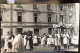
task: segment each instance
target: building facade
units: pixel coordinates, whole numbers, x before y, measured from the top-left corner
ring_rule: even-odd
[[[33,36],[35,34],[39,35],[43,35],[45,32],[48,36],[49,34],[53,35],[57,32],[55,31],[58,31],[58,33],[62,33],[66,32],[74,34],[74,26],[76,23],[75,24],[76,16],[76,7],[75,3],[71,4],[17,4],[11,5],[7,4],[5,5],[6,4],[1,4],[1,13],[2,17],[1,26],[2,34],[3,36],[7,35],[8,30],[9,31],[12,31],[15,36],[15,31],[17,30],[22,33],[25,31],[28,31],[29,30],[33,32]]]

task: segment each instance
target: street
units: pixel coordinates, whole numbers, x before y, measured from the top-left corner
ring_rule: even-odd
[[[34,46],[33,51],[54,51],[54,48],[56,47],[44,47],[38,46]],[[61,45],[61,51],[76,51],[74,52],[78,51],[78,48],[74,48],[72,47],[73,46],[69,47],[69,49],[64,49],[63,45],[62,47]]]
[[[44,47],[38,46],[34,46],[33,51],[40,51],[42,52],[45,51],[43,52],[47,51],[45,52],[54,51],[54,47]],[[66,50],[62,49],[62,51],[70,51],[77,52],[78,50],[78,48],[74,48],[70,47],[71,49]],[[1,53],[4,53],[4,48],[1,48]],[[63,48],[62,46],[61,48]]]

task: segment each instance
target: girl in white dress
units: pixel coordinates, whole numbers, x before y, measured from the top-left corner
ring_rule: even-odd
[[[41,40],[41,45],[42,47],[45,46],[46,40],[46,35],[43,35],[42,39]]]
[[[12,52],[18,52],[26,50],[24,48],[24,40],[22,36],[19,32],[15,32],[18,33],[15,37],[12,43],[13,49],[12,47]]]
[[[34,35],[33,38],[33,43],[35,47],[38,43],[38,39],[37,35]]]
[[[71,42],[74,46],[74,48],[78,47],[79,37],[78,35],[73,35],[71,41]]]
[[[64,34],[63,36],[63,40],[64,48],[67,49],[65,48],[69,49],[69,35],[68,34]]]
[[[5,52],[12,52],[12,42],[14,38],[13,36],[15,35],[12,35],[12,32],[8,32],[8,34],[9,35],[5,36],[5,44],[4,49],[5,47]]]
[[[49,38],[47,38],[47,46],[51,46],[51,44],[54,44],[54,38],[53,40],[52,35],[49,35]]]
[[[8,52],[8,45],[9,35],[9,31],[8,33],[4,38],[5,42],[4,47],[5,52]]]

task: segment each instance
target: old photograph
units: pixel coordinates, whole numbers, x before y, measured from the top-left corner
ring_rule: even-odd
[[[78,53],[79,37],[79,4],[77,3],[66,3],[64,4],[13,4],[15,5],[11,4],[12,5],[6,4],[1,4],[1,15],[2,19],[1,24],[1,47],[2,45],[1,50],[3,52],[11,52],[28,51],[77,51]]]

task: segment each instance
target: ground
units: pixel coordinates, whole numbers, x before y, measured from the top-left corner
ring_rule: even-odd
[[[37,46],[32,47],[34,48],[33,51],[43,51],[41,52],[46,51],[54,51],[54,47],[45,47]],[[63,50],[64,48],[65,47],[61,46],[62,51],[74,51],[77,52],[78,50],[78,48],[76,48],[70,47],[70,49],[64,50]],[[4,53],[4,48],[1,48],[1,53]]]
[[[34,48],[33,51],[54,51],[54,47],[45,47],[37,46],[32,47]],[[72,47],[68,47],[71,49],[67,49],[65,50],[63,46],[61,46],[61,50],[64,51],[78,51],[78,48],[75,48],[71,46]]]

